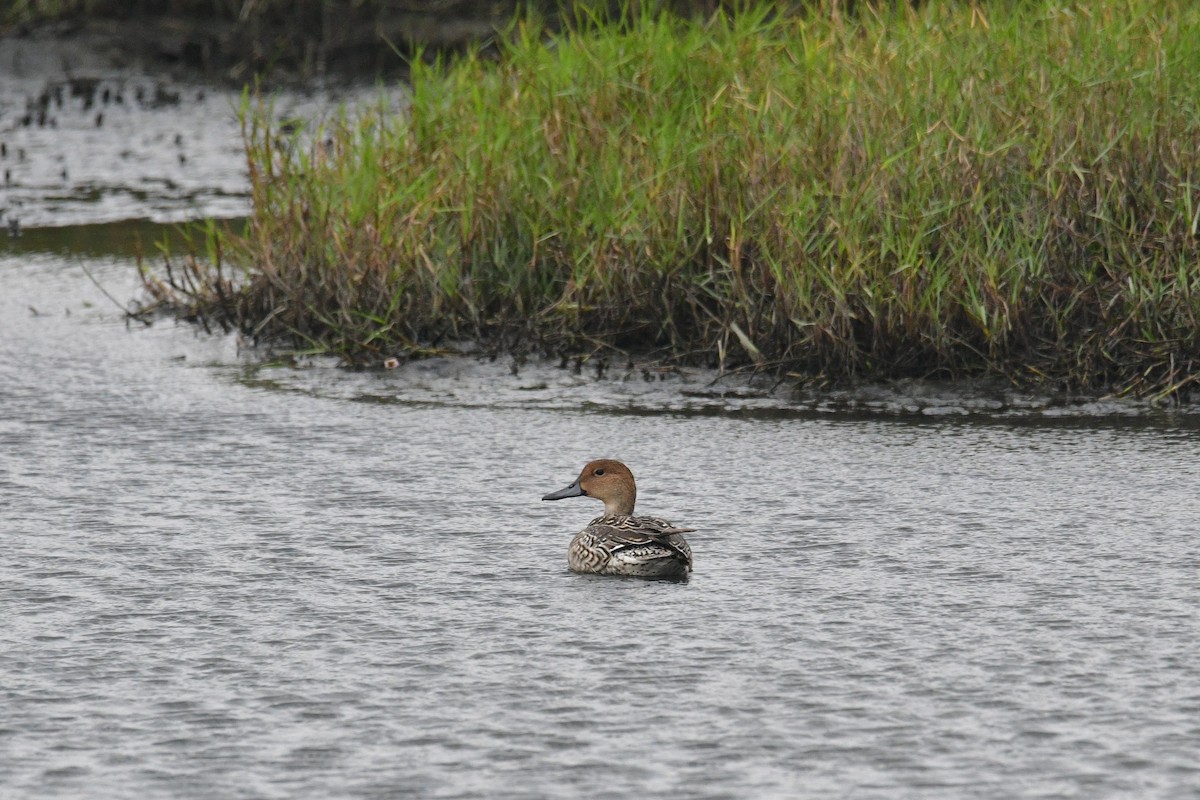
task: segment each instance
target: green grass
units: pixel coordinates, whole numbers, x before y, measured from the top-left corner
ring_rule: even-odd
[[[214,296],[215,267],[196,267],[196,287],[183,293],[155,283],[159,297],[262,335],[282,337],[362,363],[450,338],[476,338],[501,348],[536,343],[557,354],[616,348],[679,362],[778,370],[821,379],[998,376],[1020,383],[1047,381],[1079,389],[1147,394],[1184,391],[1200,373],[1200,14],[1192,3],[1120,0],[1068,3],[1034,0],[986,5],[931,3],[841,14],[772,15],[763,8],[695,23],[665,16],[618,24],[581,24],[571,36],[551,35],[533,19],[516,27],[498,57],[413,65],[411,111],[405,115],[374,114],[284,141],[254,114],[246,120],[255,210],[244,237],[223,238],[224,259],[244,272]]]

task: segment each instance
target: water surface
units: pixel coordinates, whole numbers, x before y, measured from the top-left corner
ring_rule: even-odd
[[[131,262],[122,256],[9,249],[0,254],[0,602],[0,794],[7,798],[520,797],[857,798],[1184,797],[1200,794],[1200,631],[1196,585],[1200,441],[1193,416],[1165,413],[1054,416],[1053,409],[1011,415],[831,414],[692,374],[651,381],[613,369],[604,380],[553,366],[467,359],[353,373],[324,364],[267,367],[230,337],[207,337],[184,325],[129,326],[83,270],[120,298],[136,294]],[[600,510],[587,499],[539,503],[594,456],[622,457],[639,477],[639,509],[695,527],[696,574],[687,585],[577,576],[564,569],[568,537]]]
[[[275,366],[230,338],[163,321],[148,328],[126,321],[115,304],[138,294],[132,257],[170,232],[157,226],[95,223],[240,215],[249,208],[232,93],[167,79],[96,56],[0,39],[0,133],[4,223],[17,218],[26,233],[0,246],[0,798],[531,798],[952,798],[1200,796],[1200,630],[1196,587],[1200,437],[1197,411],[905,384],[836,393],[792,393],[788,387],[613,361],[605,371],[470,357],[415,362],[393,371],[348,372],[322,360]],[[624,458],[639,477],[639,509],[695,528],[696,573],[687,585],[577,576],[564,568],[569,536],[600,510],[587,499],[540,503],[598,456]],[[332,113],[329,93],[282,96],[277,110],[315,120]],[[24,124],[25,102],[45,96],[49,118]]]
[[[187,73],[172,74],[133,55],[97,41],[57,38],[44,32],[28,36],[0,36],[0,223],[26,230],[146,219],[162,223],[247,216],[250,209],[250,189],[239,114],[244,98],[242,90],[201,82]],[[347,85],[329,82],[283,91],[247,92],[245,104],[289,125],[289,129],[312,132],[340,115],[364,108],[404,108],[406,93],[399,85]]]

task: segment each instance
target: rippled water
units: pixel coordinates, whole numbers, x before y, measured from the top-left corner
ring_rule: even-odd
[[[84,265],[117,297],[135,293],[130,263],[124,259],[0,250],[0,581],[0,794],[6,798],[513,797],[854,798],[1185,797],[1200,794],[1200,688],[1198,434],[1194,416],[1142,414],[1126,417],[838,415],[741,390],[724,393],[704,375],[622,381],[615,368],[604,380],[546,366],[458,359],[385,372],[259,366],[229,338],[210,338],[168,323],[129,328],[83,272]],[[564,569],[569,536],[599,510],[586,499],[540,503],[594,456],[619,456],[639,475],[640,509],[695,527],[696,574],[687,585],[577,576]]]
[[[162,222],[245,216],[250,210],[249,185],[238,112],[243,100],[242,90],[199,83],[185,75],[173,76],[128,54],[89,40],[63,39],[45,32],[28,36],[0,36],[0,223],[29,229],[146,219]],[[399,87],[322,85],[304,91],[272,92],[264,89],[253,105],[269,107],[274,117],[315,127],[339,113],[339,105],[353,109],[384,104],[399,109],[406,95]]]

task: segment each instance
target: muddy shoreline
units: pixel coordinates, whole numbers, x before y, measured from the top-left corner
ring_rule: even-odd
[[[331,10],[327,4],[289,14],[251,14],[245,20],[216,14],[156,13],[119,11],[31,21],[0,28],[0,39],[26,39],[81,47],[106,53],[115,63],[186,71],[191,76],[240,86],[257,79],[285,85],[318,77],[358,80],[405,75],[407,59],[419,51],[439,52],[456,50],[485,41],[508,24],[516,8],[512,4],[452,3],[424,10],[419,7],[392,10],[371,5]]]
[[[480,19],[440,22],[415,16],[384,26],[368,22],[346,24],[327,35],[314,36],[285,33],[277,37],[266,31],[251,31],[233,21],[192,19],[184,17],[146,17],[135,20],[92,19],[40,25],[21,35],[54,38],[102,47],[127,59],[156,64],[168,69],[183,69],[208,79],[240,84],[262,75],[274,83],[287,83],[325,75],[349,78],[405,74],[405,62],[400,53],[407,55],[415,45],[443,48],[460,47],[493,34],[495,23]],[[388,41],[398,43],[398,52],[388,45]]]

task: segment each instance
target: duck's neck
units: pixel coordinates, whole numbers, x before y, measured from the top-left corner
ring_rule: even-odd
[[[604,500],[605,506],[605,514],[608,516],[633,516],[636,495],[636,491],[632,489],[626,489],[620,493],[609,497]]]

